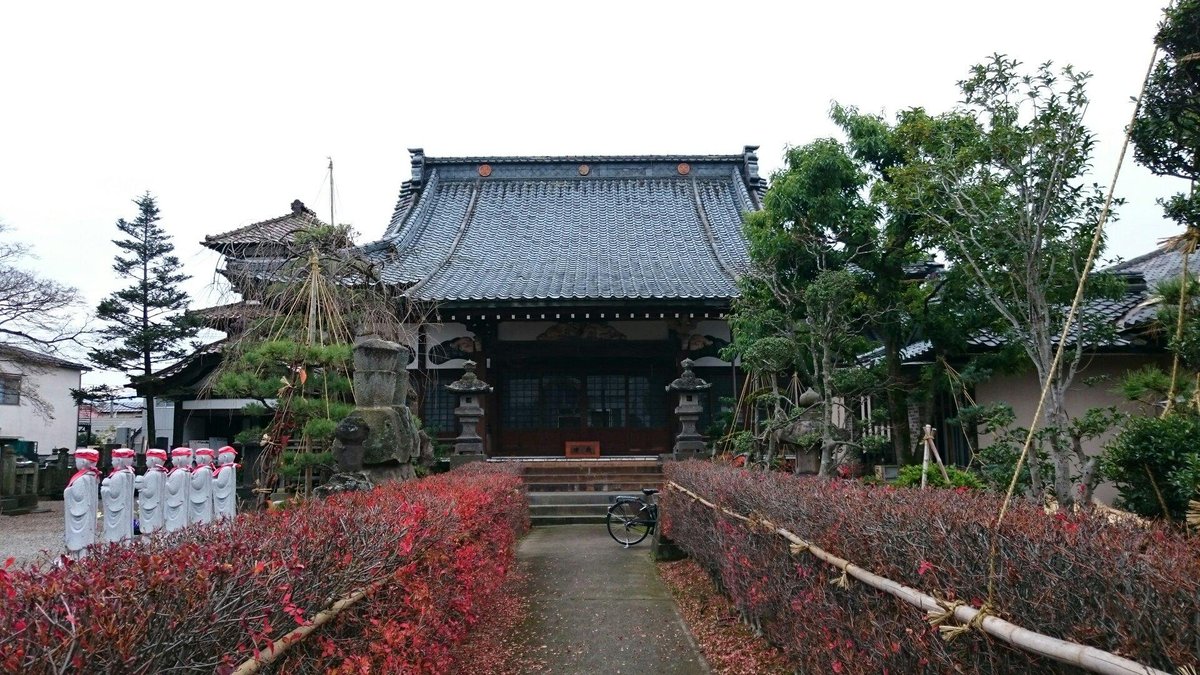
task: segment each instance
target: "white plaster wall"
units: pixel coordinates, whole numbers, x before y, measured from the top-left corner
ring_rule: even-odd
[[[700,320],[688,336],[689,344],[695,343],[693,346],[701,346],[708,351],[713,351],[727,345],[731,339],[731,331],[726,321],[720,320]],[[699,357],[692,357],[697,367],[722,366],[727,366],[731,364],[717,356],[707,354]]]
[[[1072,415],[1081,415],[1089,408],[1114,406],[1131,413],[1144,413],[1140,406],[1125,399],[1116,389],[1126,373],[1148,364],[1158,363],[1169,368],[1169,362],[1142,355],[1107,355],[1093,357],[1076,377],[1067,397],[1068,412]],[[1000,402],[1007,403],[1013,408],[1018,426],[1028,427],[1036,410],[1042,385],[1034,372],[1017,375],[998,376],[975,387],[975,399],[980,405]],[[1090,455],[1100,454],[1105,443],[1115,434],[1114,430],[1101,437],[1084,443],[1084,449]],[[1103,483],[1096,491],[1096,498],[1110,504],[1116,495],[1115,487]],[[980,435],[981,447],[991,443],[991,435]],[[1084,381],[1090,378],[1103,379],[1090,386]]]
[[[81,371],[57,368],[27,368],[5,361],[0,361],[0,372],[22,375],[22,387],[36,386],[40,395],[52,408],[51,418],[44,418],[37,413],[23,390],[20,405],[0,405],[0,436],[37,441],[39,454],[50,454],[52,449],[61,447],[74,448],[76,444],[77,420],[78,409],[70,394],[70,389],[80,387]]]
[[[474,333],[468,330],[464,324],[458,323],[433,324],[427,327],[426,352],[424,356],[428,368],[435,369],[461,369],[466,360],[461,358],[449,360],[443,363],[435,363],[429,357],[429,351],[444,341],[462,337],[474,337]]]

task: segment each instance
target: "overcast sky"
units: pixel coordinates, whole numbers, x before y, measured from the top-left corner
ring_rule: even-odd
[[[328,218],[327,156],[334,159],[338,221],[352,224],[365,242],[381,234],[409,168],[408,147],[422,147],[432,156],[528,154],[734,154],[755,143],[765,175],[779,168],[784,148],[836,133],[826,115],[832,100],[887,114],[918,105],[938,113],[952,107],[968,67],[999,51],[1033,64],[1050,59],[1093,72],[1087,124],[1097,133],[1096,180],[1107,184],[1149,58],[1162,0],[1103,3],[1047,0],[837,3],[726,2],[252,3],[6,2],[0,7],[0,219],[34,247],[45,274],[83,289],[91,305],[117,286],[110,271],[116,218],[136,215],[131,199],[148,190],[155,195],[187,272],[196,307],[222,301],[212,285],[218,258],[198,245],[203,236],[283,214],[297,197]],[[1111,234],[1110,253],[1130,257],[1149,250],[1174,228],[1163,220],[1155,200],[1180,188],[1127,161],[1117,192],[1129,200]]]

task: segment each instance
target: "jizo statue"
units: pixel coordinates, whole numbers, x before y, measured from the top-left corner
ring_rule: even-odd
[[[69,556],[77,558],[85,556],[88,547],[95,543],[98,497],[98,480],[99,472],[96,468],[100,458],[98,450],[84,448],[75,450],[75,461],[77,472],[72,476],[64,490],[65,546]]]
[[[172,468],[167,474],[164,481],[163,504],[164,509],[163,514],[164,530],[169,532],[182,529],[190,523],[188,492],[189,494],[192,451],[186,447],[178,447],[171,451]]]
[[[138,520],[142,534],[151,534],[162,529],[164,525],[164,495],[166,476],[165,464],[167,457],[166,451],[161,449],[148,449],[146,453],[146,472],[135,479],[135,488],[137,492],[138,512]]]
[[[230,446],[224,446],[217,451],[218,464],[213,477],[213,494],[214,514],[217,519],[232,518],[236,517],[237,487],[237,477],[236,450]]]
[[[104,542],[118,542],[133,537],[134,501],[133,497],[134,487],[134,475],[132,467],[135,456],[134,450],[127,448],[119,448],[112,451],[111,455],[113,467],[112,471],[103,481],[101,489],[104,517]]]
[[[214,518],[213,489],[213,463],[215,454],[213,450],[208,448],[200,448],[195,453],[196,464],[189,477],[190,484],[188,489],[189,511],[189,523],[211,523]]]

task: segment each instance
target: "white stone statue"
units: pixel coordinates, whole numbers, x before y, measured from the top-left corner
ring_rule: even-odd
[[[190,523],[188,493],[190,485],[190,477],[192,452],[190,448],[184,447],[177,447],[171,451],[172,468],[168,473],[164,482],[163,504],[164,508],[164,529],[169,532],[182,529]]]
[[[77,471],[69,481],[64,491],[65,541],[68,556],[78,558],[86,555],[86,549],[96,541],[96,527],[98,504],[98,478],[99,472],[96,467],[100,459],[98,450],[84,448],[75,450],[75,460]]]
[[[101,495],[104,515],[103,528],[105,542],[119,542],[133,537],[134,502],[133,498],[134,486],[134,474],[132,468],[135,454],[133,450],[128,448],[113,449],[111,455],[113,470],[103,481],[101,487]]]
[[[164,506],[163,502],[166,477],[164,466],[167,458],[166,450],[149,448],[146,452],[146,472],[135,479],[135,488],[137,492],[139,528],[142,534],[151,534],[162,529],[164,525]]]
[[[237,477],[236,450],[230,446],[225,446],[217,450],[218,466],[213,475],[213,500],[216,519],[235,518],[237,510]]]
[[[211,523],[214,518],[213,487],[213,470],[214,450],[207,448],[201,448],[195,451],[196,464],[189,477],[190,484],[188,489],[189,509],[189,523]]]

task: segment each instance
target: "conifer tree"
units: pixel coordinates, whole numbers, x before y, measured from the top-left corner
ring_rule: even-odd
[[[186,313],[189,297],[179,286],[190,277],[180,271],[180,260],[173,254],[174,247],[169,236],[159,223],[160,217],[155,198],[148,192],[133,201],[139,209],[135,220],[118,219],[116,225],[123,237],[112,241],[121,251],[115,256],[112,268],[121,280],[130,282],[128,286],[114,292],[100,302],[97,308],[97,318],[108,323],[99,333],[102,345],[88,351],[90,360],[100,368],[124,372],[135,382],[152,374],[157,367],[184,357],[195,345],[188,342],[197,335],[199,327]],[[148,393],[145,398],[147,447],[155,441],[154,396]]]

